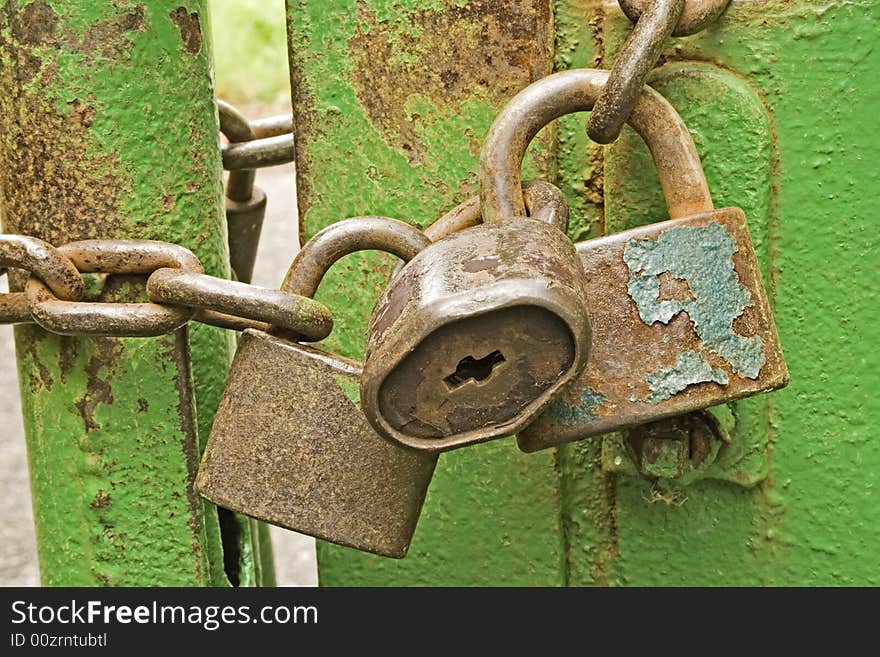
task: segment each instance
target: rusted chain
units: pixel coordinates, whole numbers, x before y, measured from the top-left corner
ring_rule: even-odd
[[[228,145],[223,148],[222,156],[224,168],[231,171],[242,169],[253,169],[274,166],[294,161],[294,137],[292,133],[286,133],[280,135],[258,139],[248,142]]]
[[[635,25],[622,47],[615,61],[604,89],[594,105],[588,124],[588,135],[594,141],[604,144],[611,143],[617,138],[633,107],[650,72],[657,63],[667,39],[671,36],[684,36],[698,32],[717,20],[730,0],[618,0],[622,9]]]
[[[217,103],[220,126],[220,130],[228,140],[230,144],[250,142],[256,138],[250,123],[234,106],[218,98]],[[239,202],[245,202],[251,199],[253,192],[256,173],[254,169],[247,168],[231,171],[226,184],[226,197]]]
[[[194,320],[238,329],[257,328],[264,330],[270,324],[298,333],[307,341],[319,341],[328,336],[333,328],[332,315],[324,305],[306,297],[278,290],[264,288],[178,269],[167,268],[154,271],[147,282],[147,292],[154,302],[183,305],[213,311],[195,315]]]
[[[255,139],[260,139],[277,136],[293,132],[293,114],[284,114],[252,120],[250,124]]]
[[[615,61],[603,90],[595,103],[588,122],[588,135],[593,141],[603,144],[611,143],[618,137],[637,100],[648,75],[658,60],[664,45],[677,23],[685,4],[685,0],[653,0],[639,18],[623,45]]]
[[[44,328],[57,334],[76,335],[140,337],[161,335],[173,331],[187,323],[194,313],[192,308],[167,306],[151,303],[139,303],[68,301],[58,298],[37,276],[31,276],[26,285],[26,292],[33,319]],[[81,272],[115,274],[148,274],[161,267],[174,267],[201,273],[202,267],[198,260],[189,250],[174,244],[145,240],[86,240],[65,245],[57,249]]]
[[[149,337],[171,332],[192,320],[236,330],[251,328],[267,330],[273,325],[295,333],[310,341],[318,341],[330,334],[333,316],[324,305],[299,295],[205,275],[197,258],[187,249],[170,243],[145,240],[91,240],[72,243],[56,248],[38,239],[16,235],[0,235],[0,276],[8,266],[31,272],[23,293],[0,294],[0,323],[35,323],[56,334],[126,337]],[[147,275],[146,290],[150,303],[108,302],[82,299],[84,285],[81,273]],[[372,230],[375,224],[366,220],[363,230]]]
[[[54,294],[63,299],[73,301],[81,299],[85,283],[74,265],[54,247],[38,238],[19,235],[1,235],[0,240],[0,267],[24,269],[43,281]],[[19,323],[31,321],[30,306],[24,292],[0,294],[0,323]]]
[[[706,28],[717,20],[725,10],[731,0],[686,0],[681,16],[675,28],[672,32],[672,36],[679,37],[692,35]],[[618,0],[621,9],[632,22],[636,23],[640,17],[655,0]]]

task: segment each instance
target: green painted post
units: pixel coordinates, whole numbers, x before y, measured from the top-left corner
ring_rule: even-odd
[[[880,84],[875,76],[880,56],[874,45],[880,10],[874,1],[733,2],[719,24],[702,34],[675,42],[665,55],[691,75],[660,76],[656,84],[682,114],[698,145],[717,207],[736,204],[744,208],[774,302],[777,324],[792,379],[787,389],[733,406],[739,429],[767,435],[761,455],[768,477],[750,490],[725,482],[704,481],[681,490],[682,506],[650,503],[650,485],[624,475],[610,482],[614,531],[608,534],[615,553],[601,571],[604,581],[645,585],[877,585],[880,581],[880,505],[877,500],[880,455],[875,439],[880,408],[873,390],[878,383],[877,258],[874,200],[880,179],[873,154],[880,146],[880,137],[867,120],[880,104]],[[607,223],[616,229],[656,219],[662,208],[653,176],[640,175],[637,184],[631,178],[645,152],[630,136],[607,152],[605,205]],[[629,25],[612,6],[606,21],[605,43],[614,53]],[[578,558],[576,584],[596,581]],[[582,544],[575,543],[571,555],[582,555]]]
[[[288,0],[291,69],[297,140],[298,197],[302,237],[308,237],[327,224],[358,214],[383,214],[425,226],[450,207],[476,193],[476,164],[483,135],[506,98],[552,69],[552,19],[550,1],[495,2],[343,0],[332,5],[312,0]],[[519,453],[511,441],[503,441],[442,455],[409,556],[400,562],[321,543],[318,547],[320,581],[325,585],[436,584],[556,585],[562,582],[557,481],[552,452],[529,456]],[[367,316],[394,265],[394,260],[356,254],[335,265],[317,295],[336,313],[337,324],[328,346],[352,358],[362,356]],[[527,163],[530,171],[548,168],[549,134]]]
[[[874,153],[880,140],[864,120],[880,103],[880,85],[873,74],[880,62],[872,37],[878,30],[878,4],[869,0],[732,2],[720,23],[695,36],[671,41],[664,57],[670,63],[653,81],[682,114],[695,137],[718,208],[732,203],[745,209],[772,299],[792,381],[785,391],[731,405],[737,430],[750,444],[741,479],[760,479],[753,487],[706,479],[662,496],[644,480],[602,468],[602,440],[589,440],[527,457],[503,442],[443,455],[409,558],[398,563],[326,545],[318,546],[322,584],[716,584],[877,584],[880,580],[880,506],[876,501],[880,458],[869,429],[880,421],[880,406],[871,392],[877,383],[876,252],[872,190],[880,184]],[[472,192],[479,145],[498,105],[553,64],[558,69],[611,62],[630,26],[613,2],[563,0],[526,3],[367,0],[337,3],[333,13],[314,0],[288,0],[302,235],[307,236],[328,223],[362,212],[382,212],[423,225]],[[644,148],[628,128],[618,144],[606,149],[590,146],[584,137],[585,115],[562,120],[532,163],[556,175],[573,208],[573,237],[583,239],[666,217],[658,184]],[[331,346],[353,357],[361,353],[365,317],[389,270],[382,260],[354,257],[333,270],[322,293],[340,320]]]
[[[35,235],[56,244],[87,238],[147,238],[179,243],[196,252],[209,274],[228,275],[210,45],[204,1],[7,0],[0,5],[0,170],[4,231]],[[155,339],[76,338],[55,336],[31,325],[17,327],[15,333],[42,581],[49,585],[228,585],[216,510],[193,493],[192,483],[199,453],[198,436],[206,436],[223,386],[231,345],[224,331],[200,326]],[[255,567],[248,521],[234,522],[228,545],[236,548],[240,584],[253,583]],[[143,286],[105,285],[101,297],[143,295]]]

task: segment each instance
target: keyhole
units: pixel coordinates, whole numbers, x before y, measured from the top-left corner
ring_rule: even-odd
[[[454,389],[462,385],[471,379],[478,381],[484,381],[491,375],[495,367],[506,361],[503,355],[500,351],[496,350],[481,359],[476,359],[472,356],[467,356],[460,360],[455,371],[443,380],[450,389]]]

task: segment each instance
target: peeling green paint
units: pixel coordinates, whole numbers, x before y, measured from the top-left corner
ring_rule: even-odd
[[[558,397],[552,401],[545,412],[552,419],[566,426],[577,426],[593,421],[599,418],[597,410],[601,405],[607,401],[607,397],[600,392],[588,387],[583,390],[579,402],[575,405],[568,404],[562,397]]]
[[[436,0],[432,1],[340,0],[329,13],[325,3],[312,0],[287,0],[295,122],[297,126],[297,187],[302,240],[334,221],[360,214],[382,214],[424,226],[475,193],[479,147],[499,108],[518,90],[552,70],[552,0],[527,0],[518,4],[496,0]],[[554,585],[563,583],[557,482],[552,453],[524,456],[511,441],[499,441],[443,455],[438,464],[407,559],[393,561],[318,542],[319,579],[323,585],[432,584],[463,585],[473,584]],[[348,256],[330,268],[316,297],[334,311],[335,331],[325,343],[326,349],[358,360],[362,355],[368,317],[394,266],[394,260],[368,253]],[[527,158],[526,176],[549,170],[554,128],[543,132]],[[532,532],[539,532],[545,539],[531,541]]]
[[[194,250],[210,275],[228,275],[210,45],[202,0],[32,1],[7,0],[0,4],[0,169],[4,230],[35,235],[57,244],[86,238],[144,238],[175,242]],[[198,436],[206,436],[224,384],[232,337],[210,327],[192,326],[192,369],[186,332],[154,339],[94,339],[53,336],[33,326],[19,326],[15,332],[42,580],[51,585],[226,585],[215,508],[199,499],[190,486],[198,458]],[[115,293],[125,295],[127,286],[116,286]]]
[[[629,242],[624,251],[624,259],[630,271],[628,292],[636,303],[641,320],[649,325],[657,321],[667,324],[677,313],[686,312],[706,347],[728,361],[736,373],[753,379],[757,377],[765,361],[762,339],[758,336],[746,337],[735,333],[733,323],[752,302],[750,291],[740,282],[735,270],[732,257],[738,250],[735,240],[724,227],[714,221],[699,227],[677,226],[663,232],[657,240],[634,240]],[[694,298],[682,300],[660,300],[660,275],[665,273],[686,281]],[[652,396],[652,402],[667,398]]]
[[[731,443],[720,448],[712,473],[672,498],[638,477],[599,467],[612,440],[587,440],[559,447],[555,459],[511,454],[504,441],[443,456],[411,553],[399,568],[348,551],[320,548],[321,581],[333,584],[498,584],[532,582],[578,585],[650,585],[879,584],[880,570],[874,548],[880,541],[880,505],[875,504],[880,451],[871,448],[880,409],[872,386],[879,326],[873,318],[878,292],[871,267],[839,267],[828,263],[873,262],[878,249],[870,190],[880,184],[875,158],[878,136],[865,129],[864,119],[880,104],[880,85],[872,74],[880,65],[874,41],[880,5],[869,0],[810,1],[732,2],[719,23],[692,37],[671,40],[663,55],[667,63],[650,81],[681,113],[698,146],[717,208],[733,204],[743,208],[772,301],[793,381],[786,390],[732,403],[735,428]],[[459,162],[448,161],[453,177],[422,181],[397,150],[381,146],[357,105],[338,105],[336,97],[349,101],[351,60],[338,36],[358,5],[347,2],[330,18],[321,2],[289,1],[292,53],[300,65],[293,80],[313,103],[296,111],[310,116],[313,125],[300,135],[308,168],[299,168],[303,186],[318,185],[320,193],[311,195],[311,230],[347,215],[343,210],[388,210],[429,217],[452,204],[450,180],[461,180],[474,165],[458,143],[468,119],[451,116],[446,138]],[[605,153],[604,166],[583,136],[583,115],[560,120],[556,163],[562,188],[573,205],[572,230],[579,238],[621,230],[666,218],[664,202],[648,151],[629,127]],[[607,67],[632,27],[613,2],[556,0],[556,68],[588,65],[604,52]],[[385,271],[353,259],[333,273],[335,304],[350,332],[344,347],[357,357],[361,311],[345,307],[353,297],[365,315],[382,284]],[[414,4],[372,1],[377,18],[406,24]],[[558,495],[559,525],[546,522]],[[429,159],[443,157],[440,143],[428,149]],[[362,139],[368,156],[350,158]]]
[[[872,197],[863,191],[880,186],[880,171],[868,153],[878,148],[878,134],[865,130],[864,118],[880,107],[880,86],[874,72],[880,64],[880,53],[870,35],[877,34],[880,5],[869,0],[816,2],[773,0],[769,2],[732,2],[719,24],[693,37],[672,40],[663,55],[669,63],[649,81],[679,109],[697,144],[717,208],[735,204],[744,210],[767,285],[792,381],[787,389],[731,404],[737,424],[733,443],[720,449],[714,469],[739,485],[706,479],[688,487],[682,507],[650,503],[651,484],[629,476],[616,476],[615,493],[618,552],[605,574],[612,582],[645,585],[878,585],[880,572],[875,546],[880,540],[880,507],[875,499],[880,450],[873,449],[880,404],[872,392],[877,382],[876,352],[880,329],[874,318],[878,292],[871,268],[845,264],[876,261],[879,237],[872,227]],[[663,200],[647,150],[630,130],[606,152],[606,223],[616,230],[666,218]],[[614,53],[632,26],[610,4],[605,41]],[[571,553],[579,573],[585,573],[588,562],[577,543]]]
[[[721,369],[712,368],[703,355],[695,351],[688,351],[677,354],[675,365],[671,368],[661,369],[647,375],[646,379],[650,386],[651,392],[646,401],[650,403],[656,403],[664,400],[683,390],[690,385],[706,382],[712,382],[720,384],[727,384],[729,379],[727,372]]]

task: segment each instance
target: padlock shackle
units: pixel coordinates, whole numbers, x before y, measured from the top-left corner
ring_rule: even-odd
[[[554,226],[564,233],[567,231],[569,220],[569,208],[561,190],[551,183],[541,180],[531,180],[523,183],[522,187],[526,208],[531,218]],[[480,205],[480,198],[478,194],[450,210],[426,228],[424,232],[433,242],[465,229],[477,226],[483,223]]]
[[[281,287],[282,291],[313,298],[323,277],[333,264],[346,255],[362,250],[377,250],[392,254],[407,262],[432,242],[420,229],[398,220],[379,216],[362,216],[343,220],[330,225],[313,236],[301,249],[287,273]]]
[[[526,216],[521,185],[521,166],[527,147],[538,132],[552,121],[566,114],[591,110],[608,77],[608,72],[592,69],[575,69],[550,75],[526,87],[506,105],[490,128],[482,150],[479,175],[482,213],[486,224],[505,218]],[[669,102],[653,89],[645,86],[633,109],[628,122],[646,142],[656,165],[671,219],[712,211],[714,207],[701,163],[691,136],[679,115]]]

